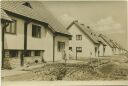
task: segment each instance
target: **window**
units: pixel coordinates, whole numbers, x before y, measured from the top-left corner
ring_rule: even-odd
[[[32,25],[32,37],[39,38],[41,38],[41,27],[37,25]]]
[[[82,40],[82,35],[76,35],[76,40]]]
[[[30,57],[31,55],[31,51],[25,51],[24,54],[25,57]]]
[[[98,49],[97,48],[96,46],[95,48],[95,53],[96,53]]]
[[[21,4],[30,8],[32,8],[29,2],[24,2],[26,3]]]
[[[63,42],[58,42],[58,51],[63,51],[61,50],[65,49],[65,43]]]
[[[90,28],[90,26],[87,26],[87,28]]]
[[[98,51],[97,47],[95,47],[95,57],[97,52]]]
[[[82,52],[82,47],[76,47],[76,52]]]
[[[35,51],[35,56],[40,56],[40,51]]]
[[[103,52],[105,52],[105,47],[103,47]]]
[[[68,49],[72,51],[72,47],[68,47],[70,48]]]
[[[17,22],[17,21],[13,19],[13,22],[9,23],[9,25],[5,30],[6,33],[15,34],[16,34]]]
[[[18,57],[18,51],[14,50],[10,51],[9,52],[9,56],[12,57]]]
[[[69,40],[72,40],[72,37],[69,37]]]

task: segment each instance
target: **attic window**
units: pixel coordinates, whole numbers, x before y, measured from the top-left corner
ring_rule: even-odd
[[[87,28],[90,28],[88,25]]]
[[[23,3],[22,5],[26,6],[30,8],[32,8],[30,3],[28,2]]]

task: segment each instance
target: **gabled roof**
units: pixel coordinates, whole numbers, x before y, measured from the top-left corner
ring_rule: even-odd
[[[116,46],[120,49],[124,49],[123,48],[119,43],[115,42]]]
[[[110,40],[110,41],[113,45],[114,48],[119,48],[117,44],[111,39]]]
[[[98,35],[112,48],[114,48],[115,47],[113,43],[111,42],[109,38],[102,34]]]
[[[0,13],[1,15],[1,19],[7,20],[8,21],[12,21],[12,19],[6,14],[4,10],[1,9]]]
[[[94,37],[94,33],[93,35],[92,32],[90,28],[88,28],[81,24],[77,21],[73,21],[67,28],[68,29],[74,24],[86,35],[87,35],[92,42],[96,44],[100,44],[99,43],[97,39],[95,35]]]
[[[70,35],[70,33],[68,33],[68,32],[60,22],[49,12],[41,2],[35,1],[29,1],[31,8],[24,5],[23,4],[27,2],[23,1],[1,1],[1,3],[2,9],[3,9],[5,10],[16,14],[22,16],[35,20],[42,22],[44,22],[50,25],[51,26],[53,31],[58,33],[67,34],[65,35]]]
[[[108,44],[98,35],[98,40],[105,46]]]

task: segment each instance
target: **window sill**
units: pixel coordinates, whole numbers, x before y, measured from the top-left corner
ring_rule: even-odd
[[[16,35],[18,34],[14,33],[5,32],[5,34]]]
[[[31,38],[41,39],[43,37],[33,37]]]

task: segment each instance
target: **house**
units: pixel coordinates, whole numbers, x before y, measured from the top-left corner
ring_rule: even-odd
[[[116,42],[111,39],[110,38],[110,42],[113,44],[114,48],[113,53],[116,54],[114,55],[119,54],[119,47]]]
[[[105,53],[107,44],[99,35],[98,33],[97,37],[99,41],[100,45],[99,43],[99,55],[100,57],[105,56]]]
[[[119,48],[119,54],[123,54],[123,48],[119,43],[115,42],[116,44]]]
[[[34,1],[28,1],[30,2],[22,1],[2,1],[1,4],[2,10],[4,10],[9,17],[13,20],[5,29],[4,36],[4,42],[3,40],[4,46],[4,57],[1,58],[7,58],[7,56],[9,61],[8,61],[11,66],[13,68],[15,68],[26,65],[30,65],[43,62],[52,61],[57,61],[62,60],[62,58],[61,51],[65,49],[66,50],[68,50],[69,40],[69,39],[71,36],[70,34],[58,20],[45,8],[42,3]],[[8,62],[7,61],[3,61],[6,62]],[[6,63],[3,64],[6,65]]]
[[[0,28],[1,32],[0,30],[1,34],[1,44],[2,44],[1,48],[2,46],[1,51],[1,56],[4,57],[4,53],[3,55],[4,51],[4,46],[3,48],[4,44],[4,29],[8,26],[11,21],[12,23],[12,19],[4,12],[5,11],[1,9],[0,13],[1,15],[1,19],[0,17],[1,23],[1,30]],[[2,59],[2,65],[3,63],[3,57]]]
[[[104,56],[112,56],[113,55],[115,51],[115,47],[113,43],[112,43],[108,37],[102,34],[100,34],[99,37],[100,37],[106,42],[107,46],[105,48],[105,52]]]
[[[103,48],[104,49],[106,45],[105,42],[98,37],[96,33],[93,32],[89,26],[85,26],[85,25],[80,23],[76,20],[77,21],[73,21],[67,28],[67,30],[71,33],[72,37],[72,39],[70,39],[69,44],[69,50],[71,50],[74,54],[72,55],[74,55],[72,59],[85,59],[87,56],[87,58],[90,57],[94,57],[103,56],[104,54]]]

